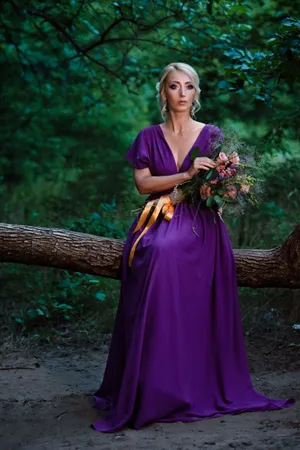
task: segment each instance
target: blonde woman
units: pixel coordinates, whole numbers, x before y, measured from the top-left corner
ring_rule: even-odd
[[[260,411],[284,408],[293,404],[293,400],[279,400],[266,398],[253,389],[247,364],[239,307],[235,265],[232,249],[225,225],[218,215],[203,206],[198,209],[181,201],[170,214],[169,204],[162,204],[169,213],[168,220],[161,213],[148,229],[145,224],[135,231],[142,213],[135,219],[129,232],[123,251],[120,300],[108,359],[102,384],[94,396],[96,409],[108,409],[106,417],[93,424],[94,429],[105,432],[114,432],[127,425],[136,429],[153,422],[196,421],[203,419],[250,411]],[[216,164],[209,156],[216,139],[222,139],[222,132],[216,125],[199,122],[192,117],[199,108],[199,77],[192,67],[183,63],[171,63],[164,68],[157,86],[159,103],[164,123],[147,126],[141,130],[125,157],[133,164],[136,187],[141,194],[149,194],[147,203],[157,199],[166,199],[176,185],[190,179],[201,169],[207,170]],[[191,153],[196,146],[200,148],[198,156],[192,162]]]

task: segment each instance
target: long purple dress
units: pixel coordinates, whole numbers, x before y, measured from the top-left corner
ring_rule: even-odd
[[[294,404],[294,399],[284,400],[270,399],[258,393],[253,389],[248,368],[239,307],[235,263],[231,245],[225,225],[214,211],[201,207],[195,218],[196,208],[181,202],[175,208],[175,214],[169,222],[160,217],[138,243],[131,267],[128,266],[128,258],[131,247],[143,229],[133,234],[138,217],[134,220],[125,243],[122,261],[122,274],[120,298],[110,350],[102,384],[94,395],[95,409],[108,409],[106,417],[92,424],[95,429],[104,432],[117,431],[126,425],[136,429],[152,422],[192,421],[244,412],[280,409]],[[160,125],[151,125],[141,130],[125,157],[138,169],[149,167],[152,175],[171,175],[178,172],[174,157],[167,143]],[[187,171],[191,164],[191,150],[198,145],[202,154],[209,154],[214,139],[223,134],[216,125],[206,124],[182,164],[179,172]],[[171,191],[150,195],[151,199]],[[192,230],[194,225],[199,238]]]

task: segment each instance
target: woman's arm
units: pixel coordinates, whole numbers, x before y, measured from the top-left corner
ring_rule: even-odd
[[[197,173],[202,169],[207,170],[215,166],[215,162],[209,158],[205,157],[198,157],[194,159],[192,164],[188,170],[184,172],[172,175],[160,176],[153,176],[148,168],[134,170],[134,176],[135,182],[137,189],[140,194],[149,194],[153,193],[167,190],[172,188],[178,184],[182,183],[189,180]]]
[[[143,169],[134,169],[134,176],[135,182],[137,189],[140,194],[149,194],[153,193],[167,190],[172,188],[176,185],[188,180],[187,172],[178,173],[173,175],[159,176],[152,176],[150,170],[147,168]]]

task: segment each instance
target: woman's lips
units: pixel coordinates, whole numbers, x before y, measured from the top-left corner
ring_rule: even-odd
[[[178,103],[182,104],[186,104],[188,102],[186,101],[179,101]]]

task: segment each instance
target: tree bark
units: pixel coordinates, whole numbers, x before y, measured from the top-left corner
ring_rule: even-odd
[[[120,240],[59,229],[6,224],[0,224],[0,262],[7,262],[52,267],[112,278],[120,279],[120,267],[123,244]],[[251,249],[244,249],[234,250],[236,264],[238,284],[242,286],[255,287],[280,287],[296,289],[300,287],[300,223],[288,237],[281,247],[267,250]]]

